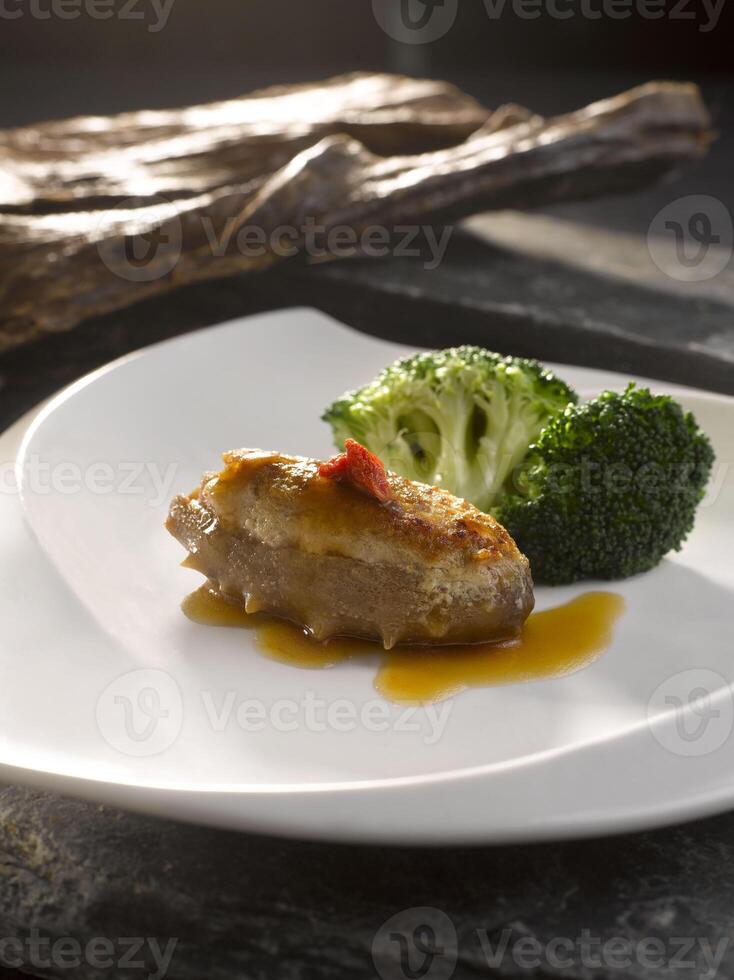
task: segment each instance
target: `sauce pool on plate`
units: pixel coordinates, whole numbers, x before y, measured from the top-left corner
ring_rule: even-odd
[[[255,630],[259,648],[264,655],[279,662],[306,669],[327,668],[349,659],[378,656],[380,662],[375,682],[376,689],[389,700],[404,703],[438,702],[471,687],[492,686],[552,678],[578,671],[598,659],[611,643],[614,624],[624,609],[624,600],[617,594],[603,591],[587,592],[562,605],[531,614],[518,638],[506,643],[440,647],[420,646],[396,648],[387,652],[372,641],[338,637],[323,643],[310,638],[302,629],[290,623],[258,614],[249,614],[240,606],[224,598],[208,585],[204,585],[184,599],[181,610],[194,622],[211,626],[239,627]]]

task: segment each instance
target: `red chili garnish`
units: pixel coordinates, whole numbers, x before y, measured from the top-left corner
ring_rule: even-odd
[[[354,487],[384,503],[391,499],[391,490],[384,466],[378,457],[354,440],[348,438],[345,442],[345,452],[337,455],[319,466],[319,474],[326,478],[350,483]]]

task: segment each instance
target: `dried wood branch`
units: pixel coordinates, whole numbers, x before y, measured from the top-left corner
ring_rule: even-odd
[[[652,83],[567,115],[545,119],[516,106],[485,115],[461,143],[410,155],[380,156],[352,136],[311,134],[304,149],[296,136],[288,161],[274,171],[208,188],[206,192],[191,196],[198,187],[195,163],[182,156],[181,184],[189,193],[164,202],[136,201],[134,207],[100,207],[95,210],[4,215],[0,232],[0,350],[47,332],[69,328],[89,315],[108,311],[186,283],[264,268],[292,253],[305,251],[307,227],[320,227],[325,242],[331,230],[344,226],[353,232],[357,251],[362,233],[374,225],[389,229],[398,223],[451,220],[486,208],[521,207],[638,187],[705,151],[711,138],[709,118],[695,85]],[[435,136],[438,91],[432,94],[424,117],[412,107],[406,116],[394,100],[387,112],[391,139],[410,115],[411,140],[420,129],[419,118]],[[114,198],[114,181],[100,168],[95,194]],[[372,118],[371,145],[380,144],[380,124],[363,108],[361,119]],[[74,183],[68,176],[55,184],[57,194],[66,193]],[[405,81],[407,98],[413,82],[396,79],[395,90]],[[252,233],[258,233],[259,249],[251,248]],[[157,132],[166,127],[161,120],[150,125]],[[457,93],[462,111],[473,112]],[[212,181],[213,164],[206,179]]]
[[[256,183],[274,172],[302,149],[333,133],[351,135],[375,153],[417,153],[458,143],[486,122],[490,113],[476,101],[445,82],[356,73],[318,83],[272,87],[236,99],[180,109],[132,112],[106,117],[80,117],[0,131],[0,159],[4,173],[0,181],[0,209],[36,208],[62,203],[71,206],[108,204],[128,198],[191,196],[229,183]]]

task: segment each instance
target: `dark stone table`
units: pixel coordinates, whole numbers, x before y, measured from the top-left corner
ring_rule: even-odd
[[[734,920],[734,814],[678,828],[614,839],[505,848],[398,849],[301,843],[195,828],[11,787],[0,792],[0,931],[5,961],[45,977],[91,978],[156,976],[168,962],[168,980],[327,980],[473,978],[485,976],[592,978],[672,978],[711,980],[734,975],[734,951],[730,942]]]
[[[17,968],[37,976],[80,978],[160,976],[164,964],[171,979],[238,980],[242,978],[439,978],[480,976],[712,978],[734,976],[734,951],[728,947],[734,924],[734,815],[623,838],[522,847],[424,850],[363,848],[280,841],[180,825],[9,786],[0,793],[0,975],[11,978]],[[673,240],[652,248],[663,274],[646,244],[645,232],[660,210],[672,205],[682,227],[692,216],[680,198],[713,193],[726,210],[731,156],[718,150],[709,163],[688,172],[683,180],[631,198],[558,208],[533,216],[505,214],[476,220],[453,233],[445,259],[431,270],[422,258],[347,261],[308,268],[293,263],[264,275],[201,285],[96,320],[0,357],[0,427],[5,427],[48,394],[100,364],[140,346],[227,318],[285,305],[313,304],[366,331],[416,344],[481,343],[501,350],[663,378],[734,394],[734,282],[730,254],[715,275],[690,283],[675,264]],[[724,233],[714,248],[729,247]]]

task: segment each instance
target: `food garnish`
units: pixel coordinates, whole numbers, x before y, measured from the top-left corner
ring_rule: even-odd
[[[319,466],[319,473],[322,477],[347,482],[363,492],[374,497],[383,504],[391,498],[391,491],[384,465],[379,458],[353,439],[346,439],[344,445],[345,451],[333,457]]]

